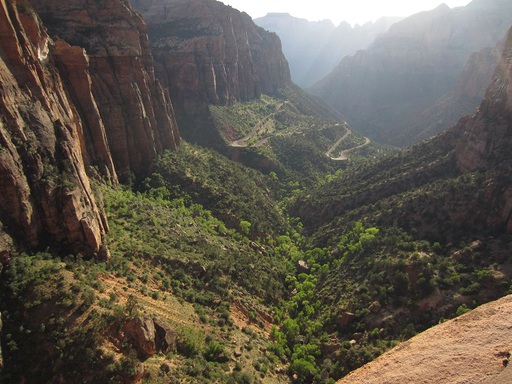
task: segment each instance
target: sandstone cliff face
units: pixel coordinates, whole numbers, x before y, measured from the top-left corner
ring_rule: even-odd
[[[471,55],[484,48],[493,48],[501,40],[512,23],[512,5],[508,2],[474,2],[465,7],[450,9],[444,4],[431,11],[419,13],[395,24],[366,50],[345,58],[333,72],[314,86],[313,92],[323,98],[339,111],[355,129],[379,141],[397,145],[409,145],[416,134],[409,129],[416,126],[422,131],[421,114],[433,106],[443,96],[453,91]]]
[[[158,152],[164,148],[175,148],[179,143],[179,134],[169,98],[155,78],[153,63],[145,24],[140,17],[125,0],[106,0],[102,1],[74,0],[63,2],[52,0],[32,0],[33,4],[49,31],[51,37],[63,39],[66,43],[58,40],[55,49],[59,68],[65,77],[70,89],[70,93],[84,122],[84,143],[87,154],[87,162],[98,166],[108,174],[117,174],[121,181],[127,181],[133,173],[138,176],[143,175]]]
[[[469,118],[463,119],[458,123],[457,129],[464,131],[464,136],[455,149],[458,167],[463,171],[488,170],[493,171],[497,174],[494,180],[490,181],[488,189],[489,198],[495,200],[497,208],[496,217],[492,220],[504,222],[508,233],[512,233],[512,182],[510,178],[510,171],[512,164],[510,157],[510,149],[512,145],[512,29],[508,35],[500,62],[484,99],[475,115]]]
[[[501,299],[482,306],[460,317],[436,326],[403,343],[366,365],[343,378],[337,384],[360,384],[443,383],[470,383],[493,384],[510,383],[512,379],[512,367],[505,367],[503,361],[510,357],[512,338],[509,330],[512,311],[512,297],[508,296]]]
[[[511,122],[512,114],[512,30],[508,36],[498,67],[479,109],[474,117],[461,121],[458,126],[465,131],[463,140],[457,145],[457,158],[459,167],[464,170],[486,169],[493,165],[496,159],[505,158],[509,153],[512,135],[512,126]]]
[[[170,92],[182,130],[182,134],[190,140],[196,141],[196,137],[182,127],[181,122],[204,113],[208,104],[227,105],[237,100],[242,101],[258,98],[262,94],[274,94],[278,89],[291,83],[288,64],[282,53],[280,41],[276,35],[265,31],[254,24],[249,16],[214,0],[131,0],[134,7],[141,12],[147,24],[155,61],[156,76]]]
[[[105,217],[94,198],[86,171],[95,167],[100,174],[114,183],[129,180],[133,174],[140,176],[146,174],[149,165],[160,150],[177,146],[180,140],[174,115],[168,95],[156,80],[146,27],[139,15],[123,0],[107,0],[103,1],[73,0],[62,2],[43,0],[20,2],[2,0],[0,27],[2,55],[0,65],[0,94],[2,98],[0,126],[0,240],[0,253],[7,254],[16,247],[39,249],[49,246],[67,252],[81,252],[89,256],[108,256],[101,240],[108,229]]]
[[[53,56],[51,52],[51,41],[34,12],[27,6],[11,0],[0,0],[0,47],[3,53],[0,58],[0,181],[0,231],[3,239],[0,253],[9,253],[9,244],[16,245],[11,241],[4,241],[9,235],[18,240],[22,237],[22,248],[51,246],[94,256],[103,253],[102,238],[107,229],[106,219],[96,203],[85,171],[81,141],[82,126],[80,118],[66,92],[58,72],[53,64]]]

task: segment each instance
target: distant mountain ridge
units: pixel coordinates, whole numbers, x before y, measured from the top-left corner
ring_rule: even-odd
[[[357,25],[352,27],[346,22],[340,23],[337,27],[329,20],[313,22],[303,19],[294,17],[287,13],[270,13],[265,16],[253,20],[256,24],[268,30],[276,33],[281,39],[284,53],[290,65],[290,69],[293,81],[303,87],[308,87],[327,75],[340,61],[345,56],[353,54],[358,50],[367,48],[378,35],[387,31],[390,26],[402,18],[384,17],[373,23],[369,22],[361,26]]]
[[[467,6],[451,9],[443,4],[433,10],[419,13],[393,25],[388,32],[379,37],[369,48],[343,60],[330,74],[311,88],[312,92],[325,100],[340,112],[354,128],[378,141],[396,145],[407,145],[418,139],[419,133],[410,129],[417,126],[418,131],[428,130],[432,122],[423,122],[422,113],[435,105],[443,97],[454,90],[472,54],[486,48],[494,48],[512,24],[512,3],[501,1],[486,2],[474,1]],[[478,97],[467,96],[456,108],[462,114],[470,113],[478,104]],[[495,62],[487,60],[478,92],[481,98],[485,90],[485,83],[489,81]],[[441,113],[442,127],[436,131],[444,130],[456,122],[457,116],[449,118],[449,111]]]

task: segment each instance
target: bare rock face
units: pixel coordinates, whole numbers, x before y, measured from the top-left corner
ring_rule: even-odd
[[[474,116],[460,120],[456,128],[464,132],[463,137],[457,145],[455,150],[458,168],[464,171],[487,170],[493,170],[497,173],[494,179],[490,181],[486,191],[488,200],[493,201],[496,208],[494,215],[487,220],[495,224],[500,224],[505,227],[508,233],[512,233],[512,187],[508,178],[510,171],[510,150],[512,143],[512,29],[508,35],[500,62],[490,86],[487,90],[486,95],[477,112]]]
[[[156,346],[157,350],[166,353],[172,351],[176,349],[177,336],[175,330],[167,323],[158,318],[154,318],[153,321],[156,333]]]
[[[123,332],[125,336],[132,344],[140,356],[150,357],[159,352],[166,353],[176,348],[176,334],[170,325],[158,319],[136,317],[126,321],[123,326]]]
[[[2,98],[0,126],[0,213],[1,231],[0,254],[6,263],[13,248],[40,249],[49,247],[68,252],[80,252],[88,256],[108,257],[108,252],[101,241],[108,228],[105,216],[95,201],[86,172],[95,167],[100,174],[114,183],[129,180],[132,175],[140,176],[146,174],[149,165],[159,151],[177,146],[180,139],[169,97],[156,80],[146,27],[139,15],[124,0],[108,0],[104,1],[74,0],[63,2],[44,0],[21,2],[2,0],[0,12],[0,46],[3,54],[0,60],[0,94]]]
[[[512,369],[503,362],[510,356],[512,341],[510,330],[510,317],[512,313],[512,297],[508,296],[499,300],[483,305],[464,315],[436,326],[403,343],[364,366],[351,373],[339,381],[338,384],[364,383],[369,384],[427,383],[481,383],[485,384],[510,383],[512,378]]]
[[[276,35],[256,26],[248,15],[214,0],[131,0],[133,6],[141,12],[147,24],[155,61],[156,76],[169,91],[180,123],[205,111],[208,104],[227,105],[236,101],[244,101],[257,98],[262,94],[275,94],[278,89],[291,83],[288,64],[281,50],[280,40]],[[195,142],[195,138],[182,128],[182,134]]]
[[[63,39],[68,45],[58,40],[55,49],[59,67],[67,79],[72,97],[84,122],[84,141],[88,156],[87,160],[101,168],[105,172],[112,174],[112,162],[120,181],[127,181],[133,173],[138,176],[143,175],[158,152],[165,148],[175,148],[179,143],[179,135],[170,100],[155,78],[153,63],[145,23],[125,0],[92,1],[88,0],[72,0],[64,2],[53,0],[33,0],[32,2],[53,38]]]
[[[152,356],[157,352],[155,343],[156,333],[154,324],[152,319],[136,317],[125,322],[123,329],[125,335],[132,343],[132,344],[139,354],[148,357]]]
[[[456,149],[458,166],[463,170],[469,170],[486,169],[498,159],[507,154],[510,149],[512,130],[511,118],[512,112],[512,30],[508,36],[498,68],[476,115],[472,117],[461,121],[458,125],[465,131],[463,140],[461,140]]]
[[[68,85],[67,89],[73,100],[80,114],[86,128],[83,132],[83,149],[85,156],[85,163],[88,165],[95,165],[100,169],[101,173],[114,182],[117,182],[117,175],[110,150],[105,128],[98,106],[92,92],[92,82],[90,74],[89,59],[84,49],[80,47],[70,45],[62,39],[58,39],[53,47],[53,54],[64,80]]]
[[[9,238],[22,239],[24,248],[56,246],[69,251],[81,252],[89,256],[97,256],[102,249],[102,239],[107,230],[106,219],[95,200],[85,171],[81,120],[66,91],[60,76],[54,65],[51,50],[51,40],[44,30],[40,20],[28,4],[9,0],[0,0],[0,47],[3,53],[0,60],[0,169],[0,230],[2,239],[0,252],[4,260],[13,243]]]

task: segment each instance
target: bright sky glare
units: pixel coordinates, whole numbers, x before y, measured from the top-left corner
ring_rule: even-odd
[[[253,18],[261,17],[271,12],[288,13],[295,17],[307,19],[313,21],[331,19],[336,26],[342,21],[346,21],[352,24],[363,24],[369,21],[374,21],[383,16],[409,16],[415,13],[433,9],[443,2],[452,8],[467,5],[471,0],[377,0],[219,0],[224,3],[247,13]]]

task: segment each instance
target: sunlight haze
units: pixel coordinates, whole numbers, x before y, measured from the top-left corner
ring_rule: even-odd
[[[253,18],[263,17],[268,13],[288,13],[295,17],[303,18],[313,21],[328,19],[332,20],[336,26],[342,21],[346,21],[353,25],[356,24],[363,24],[369,21],[374,21],[383,16],[408,16],[415,13],[432,9],[443,3],[441,0],[396,0],[392,1],[370,0],[360,0],[355,2],[351,0],[334,1],[329,0],[303,1],[291,0],[224,0],[222,2],[248,14]],[[467,5],[471,1],[467,0],[449,0],[444,2],[451,8]]]

